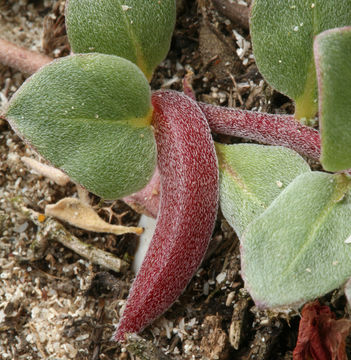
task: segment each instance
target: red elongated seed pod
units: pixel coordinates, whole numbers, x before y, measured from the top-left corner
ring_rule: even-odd
[[[205,115],[212,131],[217,133],[241,137],[271,145],[278,145],[288,147],[305,156],[318,161],[320,157],[320,135],[318,131],[310,127],[302,125],[293,116],[283,115],[277,115],[222,107],[199,103],[201,109]]]
[[[158,91],[153,96],[155,137],[158,149],[158,165],[160,173],[161,191],[160,206],[155,233],[140,270],[134,282],[128,298],[124,312],[114,337],[118,341],[123,341],[126,333],[139,332],[169,308],[185,288],[200,264],[208,246],[216,219],[218,200],[218,167],[216,153],[208,124],[197,103],[185,95],[174,91]]]

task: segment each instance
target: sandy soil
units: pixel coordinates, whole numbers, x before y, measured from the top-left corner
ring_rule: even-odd
[[[125,347],[110,341],[134,275],[130,270],[118,273],[93,264],[60,244],[47,230],[46,223],[35,223],[23,206],[42,214],[47,204],[54,203],[66,196],[77,196],[77,188],[72,184],[59,186],[28,169],[20,159],[24,156],[38,158],[13,132],[6,123],[0,120],[0,359],[7,359],[180,359],[291,359],[296,340],[299,317],[296,312],[272,313],[258,311],[244,288],[240,275],[239,243],[235,234],[219,213],[210,249],[202,265],[184,293],[171,309],[140,335],[146,341],[141,354],[132,343]],[[216,104],[271,112],[288,113],[293,111],[291,102],[283,96],[274,92],[262,79],[256,68],[252,55],[249,35],[245,26],[227,18],[210,0],[179,1],[178,20],[169,55],[157,70],[151,84],[153,89],[166,88],[181,90],[181,80],[190,69],[194,74],[193,84],[198,100]],[[70,52],[65,35],[63,11],[64,1],[21,1],[0,1],[0,37],[39,52],[55,57],[66,55]],[[129,261],[133,256],[138,240],[136,235],[99,235],[62,224],[69,233],[86,242]],[[100,216],[114,224],[136,225],[140,216],[122,202],[104,203],[94,196],[89,196]],[[25,79],[25,75],[0,64],[0,106],[5,106],[7,101]],[[344,314],[345,300],[336,292],[323,300],[334,308],[340,316]],[[223,137],[223,142],[238,142],[243,140]],[[245,6],[249,4],[244,1],[238,1]]]

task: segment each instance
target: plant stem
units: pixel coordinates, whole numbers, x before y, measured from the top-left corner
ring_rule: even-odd
[[[320,135],[318,131],[310,127],[305,126],[296,121],[293,116],[283,115],[277,115],[215,106],[203,103],[199,103],[200,108],[204,113],[209,123],[211,130],[216,133],[240,137],[271,145],[278,145],[288,147],[305,156],[318,161],[320,157]]]
[[[309,122],[315,118],[318,111],[318,103],[317,98],[318,96],[316,92],[316,70],[315,65],[313,60],[309,65],[309,69],[307,73],[307,77],[303,93],[300,97],[295,99],[295,112],[294,116],[296,120],[300,121],[302,123],[309,124]]]
[[[26,74],[30,75],[36,72],[40,68],[44,65],[52,61],[53,59],[45,55],[40,54],[36,52],[25,49],[5,40],[0,39],[0,62],[5,65],[12,67]]]

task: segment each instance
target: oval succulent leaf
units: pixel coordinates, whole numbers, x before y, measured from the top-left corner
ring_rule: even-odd
[[[156,147],[153,132],[150,125],[152,114],[151,97],[148,83],[142,72],[132,63],[116,56],[99,54],[86,54],[66,57],[46,66],[26,81],[10,102],[5,115],[15,130],[45,158],[68,174],[72,180],[82,185],[92,192],[104,198],[115,199],[132,193],[144,187],[152,176],[156,162]]]
[[[311,171],[309,167],[302,157],[295,152],[287,148],[252,144],[245,144],[225,145],[217,143],[216,148],[219,161],[220,177],[220,203],[223,214],[227,221],[234,229],[240,238],[247,227],[251,222],[267,209],[271,203],[288,185],[294,178],[305,172]]]
[[[257,305],[263,307],[277,307],[299,305],[315,298],[319,297],[340,286],[351,276],[351,247],[347,240],[351,234],[351,207],[350,180],[339,174],[335,175],[318,172],[309,172],[299,176],[274,200],[269,208],[258,218],[249,225],[243,237],[242,246],[242,271],[245,284]]]
[[[260,71],[270,84],[278,90],[296,101],[296,118],[305,117],[309,118],[314,117],[317,111],[317,86],[313,54],[313,37],[322,31],[333,28],[351,25],[351,0],[291,0],[287,1],[275,0],[268,1],[264,0],[255,0],[252,8],[251,27],[251,33],[255,58]]]
[[[66,20],[68,37],[73,51],[77,53],[83,53],[96,52],[120,56],[129,60],[138,65],[150,80],[154,69],[161,62],[168,52],[176,18],[176,11],[175,0],[122,0],[100,0],[98,3],[90,0],[69,0],[66,7]]]
[[[316,37],[315,42],[315,53],[318,79],[319,93],[319,118],[320,120],[322,148],[321,155],[321,161],[324,168],[329,171],[340,171],[351,167],[351,91],[351,67],[350,63],[351,55],[351,27],[344,27],[323,32]]]

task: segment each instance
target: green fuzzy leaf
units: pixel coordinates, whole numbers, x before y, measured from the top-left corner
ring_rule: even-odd
[[[242,272],[245,284],[256,304],[263,307],[280,307],[300,304],[321,296],[342,285],[351,275],[351,246],[348,240],[351,234],[351,195],[349,191],[351,184],[349,179],[344,175],[335,175],[319,172],[310,172],[299,176],[274,200],[269,208],[256,220],[249,225],[243,237],[242,244]]]
[[[319,91],[319,115],[321,131],[321,162],[324,168],[329,171],[340,171],[351,167],[351,65],[350,61],[351,57],[351,27],[331,30],[322,33],[316,37],[315,44],[315,52],[317,68]]]
[[[216,144],[217,155],[219,159],[220,181],[220,201],[222,213],[228,222],[234,229],[240,238],[249,224],[262,213],[281,192],[296,177],[301,174],[310,170],[309,166],[300,155],[293,151],[283,147],[258,145],[254,144],[240,144],[230,145]]]
[[[85,53],[96,52],[116,55],[128,59],[140,67],[150,81],[153,72],[157,65],[161,62],[168,52],[175,23],[176,13],[175,0],[101,0],[97,2],[89,0],[69,0],[66,6],[66,15],[67,33],[72,49],[76,53]]]
[[[269,83],[278,90],[296,101],[296,118],[313,118],[317,111],[317,86],[313,53],[313,40],[314,36],[325,30],[337,27],[351,25],[351,0],[254,0],[251,21],[251,34],[255,58],[260,71]]]
[[[63,170],[76,182],[82,185],[92,192],[104,198],[115,199],[134,192],[144,187],[152,176],[156,162],[156,147],[152,129],[150,125],[152,114],[149,85],[146,78],[137,66],[127,60],[112,55],[94,54],[85,54],[66,57],[47,65],[25,82],[10,102],[5,115],[15,130],[43,156],[55,166]]]

